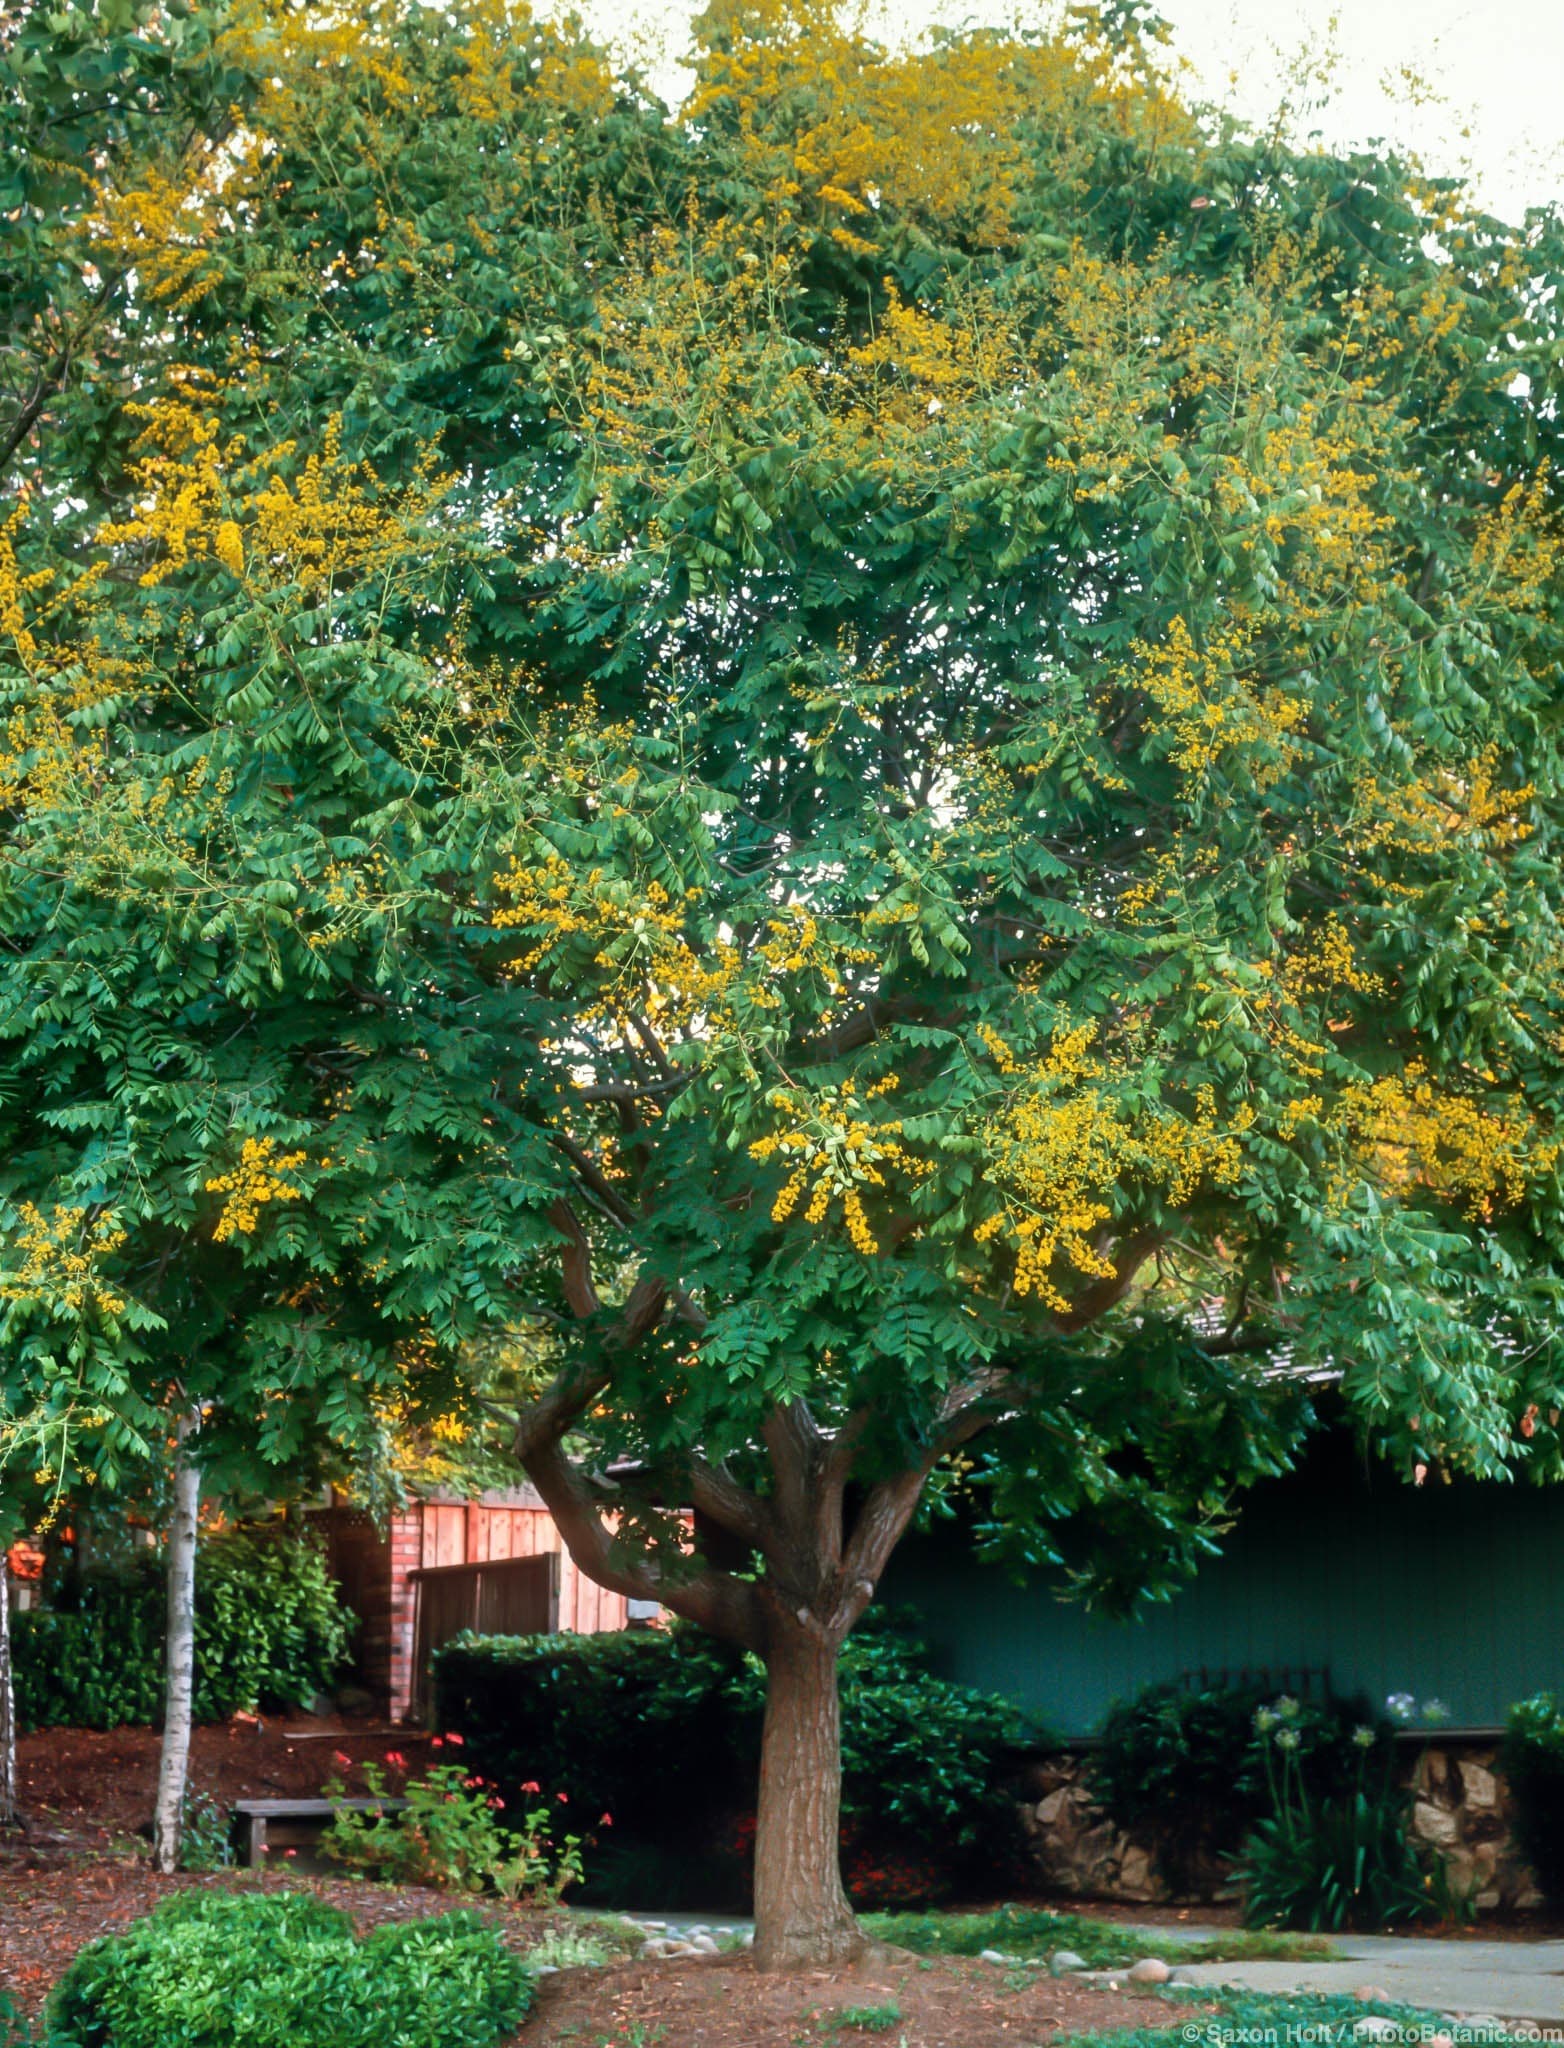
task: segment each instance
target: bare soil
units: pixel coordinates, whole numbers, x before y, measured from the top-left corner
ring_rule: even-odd
[[[688,1959],[565,1972],[547,1980],[517,2048],[817,2048],[879,2040],[919,2048],[1025,2048],[1075,2032],[1175,2023],[1189,2018],[1188,2006],[1173,2008],[1154,1998],[1113,1994],[1029,1973],[1026,1988],[1000,1968],[960,1958],[918,1958],[896,1951],[852,1970],[783,1977],[765,1977],[745,1958]],[[883,2031],[844,2025],[843,2014],[878,2010]]]
[[[157,1729],[123,1728],[107,1732],[47,1728],[22,1736],[18,1742],[19,1801],[32,1826],[20,1842],[0,1840],[0,1878],[10,1870],[49,1868],[84,1852],[111,1850],[150,1828],[160,1739]],[[327,1780],[337,1776],[352,1790],[363,1789],[362,1764],[376,1762],[394,1787],[403,1772],[388,1756],[401,1756],[415,1772],[430,1762],[429,1736],[421,1731],[301,1714],[197,1727],[192,1734],[190,1787],[226,1806],[243,1797],[317,1797]]]

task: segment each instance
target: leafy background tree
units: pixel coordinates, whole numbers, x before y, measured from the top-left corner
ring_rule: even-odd
[[[1559,1472],[1558,270],[1558,216],[1506,228],[1409,163],[1296,149],[1183,104],[1134,9],[883,50],[815,0],[716,5],[698,22],[693,94],[675,117],[580,35],[487,0],[439,14],[387,0],[331,14],[243,0],[162,24],[73,15],[64,85],[35,83],[42,15],[7,45],[7,124],[21,192],[15,439],[0,575],[9,716],[0,964],[8,1399],[44,1399],[114,1462],[199,1401],[203,1460],[352,1458],[396,1416],[461,1406],[460,1359],[486,1330],[530,1333],[513,1445],[587,1572],[756,1650],[769,1673],[755,1884],[763,1965],[829,1962],[859,1943],[837,1873],[837,1655],[933,1475],[978,1492],[996,1555],[1071,1564],[1106,1599],[1169,1586],[1212,1544],[1236,1488],[1287,1458],[1307,1371],[1335,1372],[1367,1438],[1407,1471]],[[30,186],[63,91],[84,138],[63,186]]]

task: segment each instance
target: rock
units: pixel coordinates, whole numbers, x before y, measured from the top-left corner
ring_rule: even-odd
[[[1493,1772],[1471,1760],[1463,1760],[1459,1767],[1463,1801],[1468,1807],[1487,1809],[1495,1807],[1498,1802],[1498,1782]]]
[[[1372,2041],[1397,2040],[1401,2039],[1402,2029],[1398,2022],[1382,2016],[1370,2016],[1356,2022],[1353,2028],[1354,2039]]]
[[[753,1949],[756,1934],[753,1929],[746,1929],[741,1938],[742,1948]]]
[[[684,1929],[686,1939],[692,1939],[697,1936],[709,1934],[711,1930],[705,1923],[692,1923]]]
[[[1460,1839],[1459,1825],[1454,1814],[1423,1799],[1415,1801],[1413,1812],[1413,1832],[1424,1841],[1441,1846],[1454,1846]]]
[[[1038,1822],[1045,1826],[1055,1825],[1062,1819],[1071,1803],[1071,1787],[1061,1786],[1050,1792],[1035,1806],[1035,1815]]]
[[[1075,1952],[1067,1949],[1062,1949],[1053,1953],[1049,1958],[1049,1968],[1052,1974],[1059,1975],[1087,1969],[1085,1959]]]
[[[1171,1973],[1167,1981],[1169,1988],[1188,1988],[1196,1982],[1190,1971],[1183,1969],[1175,1969]]]
[[[693,1951],[703,1954],[718,1954],[719,1948],[716,1939],[707,1932],[692,1934],[689,1946]]]
[[[994,1965],[1005,1965],[1010,1959],[1001,1952],[993,1949],[985,1949],[979,1953],[979,1960]]]
[[[625,1924],[632,1927],[638,1927],[649,1934],[664,1934],[667,1930],[667,1923],[661,1920],[649,1919],[639,1920],[626,1916]]]
[[[532,1975],[541,1976],[558,1973],[559,1966],[544,1964],[532,1966]]]
[[[643,1960],[660,1959],[668,1953],[669,1943],[664,1939],[654,1937],[643,1942],[638,1951],[638,1957]]]
[[[1361,2003],[1387,2003],[1391,2002],[1389,1993],[1384,1988],[1370,1984],[1365,1984],[1355,1989],[1352,1995]]]
[[[1502,1894],[1498,1886],[1490,1885],[1485,1887],[1476,1894],[1474,1904],[1478,1911],[1491,1911],[1496,1909],[1502,1904]]]
[[[1430,2036],[1424,2044],[1424,2048],[1454,2048],[1454,2040],[1452,2034],[1441,2032]]]
[[[1128,1982],[1145,1985],[1161,1985],[1168,1981],[1172,1973],[1169,1964],[1162,1959],[1154,1956],[1140,1959],[1127,1972]]]
[[[1140,1844],[1131,1844],[1125,1848],[1120,1864],[1116,1888],[1118,1895],[1128,1899],[1148,1900],[1154,1897],[1158,1889],[1150,1851]]]

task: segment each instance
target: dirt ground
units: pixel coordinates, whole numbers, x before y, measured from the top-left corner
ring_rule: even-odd
[[[1146,2025],[1181,2016],[1154,1998],[1137,1998],[957,1958],[923,1959],[893,1951],[850,1972],[785,1979],[760,1977],[745,1957],[682,1959],[562,1972],[543,1981],[538,2008],[519,2037],[518,2048],[808,2048],[878,2038],[915,2048],[1023,2048],[1079,2031]],[[308,1872],[296,1862],[266,1871],[158,1878],[147,1868],[146,1841],[156,1775],[158,1736],[150,1729],[39,1731],[19,1742],[19,1788],[30,1825],[25,1835],[0,1837],[0,1990],[33,2012],[79,1948],[152,1909],[175,1888],[300,1885],[347,1909],[360,1925],[443,1912],[457,1902],[447,1893]],[[199,1728],[193,1738],[191,1785],[224,1805],[244,1796],[315,1795],[332,1776],[362,1790],[364,1763],[377,1763],[392,1785],[433,1761],[427,1734],[360,1722],[292,1715],[266,1721]],[[1232,1906],[1147,1907],[1059,1900],[1050,1902],[1103,1917],[1169,1924],[1229,1925],[1237,1919]],[[530,1948],[560,1917],[496,1906],[487,1908],[518,1950]],[[1564,1925],[1531,1916],[1511,1925],[1485,1918],[1473,1932],[1487,1938],[1564,1934]],[[853,2009],[873,2015],[885,2031],[854,2027],[839,2016]]]
[[[277,1890],[293,1882],[287,1875],[237,1873],[154,1875],[141,1855],[114,1856],[98,1854],[61,1859],[50,1869],[0,1871],[0,1988],[24,2011],[34,2011],[80,1948],[140,1918],[178,1890],[247,1887]],[[446,1912],[459,1902],[448,1894],[420,1887],[385,1887],[344,1878],[306,1881],[308,1890],[351,1913],[360,1927]],[[547,1915],[510,1913],[518,1947],[530,1946],[549,1925]]]
[[[108,1732],[48,1729],[21,1736],[17,1746],[20,1806],[33,1822],[31,1835],[18,1843],[0,1841],[0,1874],[19,1868],[46,1868],[84,1851],[111,1849],[150,1827],[160,1735],[153,1729],[123,1728]],[[376,1762],[394,1787],[404,1773],[387,1756],[402,1756],[415,1772],[430,1762],[429,1736],[419,1731],[297,1713],[281,1717],[198,1727],[193,1731],[190,1786],[226,1806],[241,1797],[316,1796],[329,1777],[341,1777],[351,1791],[363,1789],[362,1764]],[[337,1757],[350,1759],[346,1770]]]
[[[542,1981],[537,2005],[515,2048],[803,2048],[879,2038],[917,2048],[1030,2048],[1063,2034],[1153,2024],[1188,2017],[1152,1998],[1120,1995],[958,1958],[925,1959],[894,1951],[856,1969],[783,1978],[761,1977],[746,1957],[690,1958],[563,1971]],[[34,2012],[79,1948],[147,1913],[176,1889],[298,1886],[348,1910],[360,1927],[446,1911],[455,1902],[440,1891],[266,1872],[156,1878],[140,1857],[96,1855],[32,1873],[0,1874],[0,1986],[23,2012]],[[524,1952],[565,1917],[498,1907],[489,1909],[508,1942]],[[884,2035],[843,2025],[843,2013],[870,2014]]]
[[[774,1978],[759,1975],[746,1958],[719,1957],[566,1972],[545,1981],[537,2008],[523,2031],[517,2048],[810,2048],[835,2048],[876,2039],[917,2048],[1022,2048],[1078,2032],[1174,2023],[1189,2018],[1188,2007],[1173,2008],[1152,1997],[1116,1995],[1027,1972],[1028,1981],[990,1965],[956,1958],[925,1959],[892,1951],[892,1956],[849,1971]],[[861,2029],[845,2017],[854,2011],[872,2017]]]

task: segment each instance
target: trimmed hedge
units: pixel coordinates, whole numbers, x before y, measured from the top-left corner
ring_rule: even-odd
[[[223,1720],[237,1710],[301,1706],[334,1683],[356,1626],[327,1570],[322,1549],[312,1536],[279,1529],[232,1532],[202,1540],[196,1565],[196,1719]],[[51,1608],[20,1613],[13,1618],[13,1663],[19,1728],[66,1726],[101,1729],[155,1723],[162,1713],[165,1598],[161,1562],[151,1553],[118,1572],[86,1577]]]
[[[517,2028],[532,2002],[532,1979],[521,1961],[504,1947],[491,1923],[463,1911],[377,1929],[359,1940],[347,1915],[301,1893],[186,1894],[167,1901],[146,1918],[80,1952],[51,1996],[45,2020],[75,2048],[306,2048],[489,2048]]]
[[[716,1896],[741,1897],[747,1881],[766,1681],[758,1662],[677,1623],[666,1631],[504,1638],[459,1637],[436,1654],[435,1699],[439,1725],[460,1732],[471,1768],[498,1783],[508,1802],[565,1799],[588,1826],[603,1812],[613,1815],[613,1841],[600,1843],[587,1863],[589,1892],[633,1904],[639,1891],[675,1905],[670,1883],[708,1906]],[[942,1896],[971,1872],[993,1883],[995,1857],[1012,1852],[1013,1814],[999,1784],[1006,1752],[1032,1733],[1009,1703],[934,1676],[926,1647],[894,1617],[876,1616],[848,1640],[841,1662],[843,1729],[843,1836],[848,1872],[861,1897]]]

